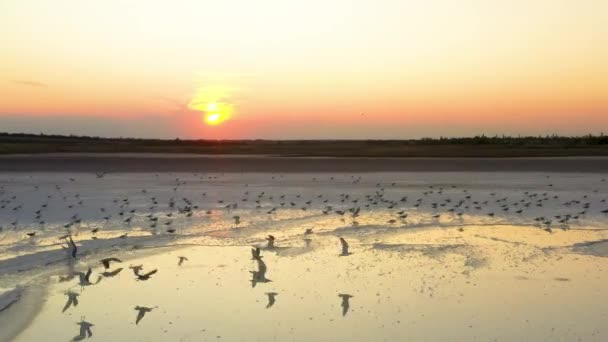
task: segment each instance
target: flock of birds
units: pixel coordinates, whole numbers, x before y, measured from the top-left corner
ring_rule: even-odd
[[[104,215],[95,221],[101,224],[89,226],[90,239],[96,239],[99,232],[111,226],[134,227],[136,220],[138,227],[153,234],[179,234],[174,222],[178,219],[190,220],[220,213],[231,220],[233,229],[241,227],[244,220],[236,212],[244,207],[250,212],[263,213],[270,217],[283,210],[317,211],[315,215],[335,215],[345,224],[355,227],[359,226],[359,217],[365,213],[373,215],[382,209],[391,216],[384,224],[393,225],[399,223],[406,226],[411,213],[427,213],[432,222],[438,222],[444,215],[456,220],[464,220],[463,215],[495,217],[508,214],[522,216],[547,205],[562,211],[551,216],[543,215],[533,216],[532,220],[540,228],[549,233],[557,227],[566,229],[584,217],[593,209],[600,215],[608,214],[607,198],[590,198],[601,193],[597,188],[576,198],[561,200],[559,192],[553,190],[553,184],[548,182],[542,190],[521,192],[517,197],[501,195],[498,191],[489,193],[487,197],[476,196],[474,191],[454,185],[430,185],[418,193],[416,199],[410,194],[403,196],[388,196],[388,189],[394,188],[390,193],[398,193],[400,189],[396,182],[384,184],[377,183],[374,190],[365,194],[339,193],[335,198],[319,193],[305,197],[300,193],[290,194],[278,194],[268,191],[252,191],[247,184],[239,199],[229,199],[216,198],[216,203],[211,204],[206,192],[201,193],[205,206],[197,204],[195,199],[180,195],[180,191],[188,188],[188,182],[176,177],[172,184],[171,195],[163,205],[160,197],[148,195],[153,190],[141,189],[138,199],[147,198],[146,203],[132,206],[133,200],[129,196],[112,198],[112,205],[99,207],[94,211]],[[5,226],[0,226],[0,232],[16,232],[26,230],[24,239],[35,239],[39,232],[64,231],[59,239],[67,253],[69,274],[58,279],[63,282],[71,281],[76,278],[81,289],[98,284],[102,279],[115,277],[123,271],[122,267],[115,268],[111,267],[122,262],[119,258],[110,257],[99,260],[104,270],[92,279],[93,271],[90,266],[85,272],[75,270],[76,261],[79,257],[79,249],[73,237],[81,233],[86,220],[77,211],[86,206],[86,198],[78,193],[68,194],[68,186],[56,184],[52,193],[43,193],[39,185],[34,186],[42,203],[32,212],[28,222],[35,222],[40,228],[35,230],[30,223],[19,224],[24,215],[24,199],[4,187],[0,187],[0,217],[15,217]],[[271,281],[266,277],[268,267],[263,260],[262,249],[275,249],[276,237],[268,234],[265,246],[252,248],[252,259],[257,265],[257,269],[252,272],[251,286]],[[46,222],[44,217],[50,206],[74,213],[66,223],[52,225]],[[129,265],[135,281],[149,281],[159,269],[144,270],[142,265]],[[92,324],[83,319],[79,322],[80,332],[73,340],[78,341],[92,336]],[[80,293],[71,290],[66,292],[67,300],[62,312],[78,305]],[[133,309],[137,312],[135,325],[156,308],[138,305]],[[351,294],[339,294],[343,316],[349,312]],[[338,237],[340,245],[340,256],[350,256],[349,243],[342,237]],[[267,292],[267,309],[275,304],[278,292]],[[197,180],[216,181],[218,176],[196,175]],[[351,184],[358,185],[364,178],[354,176],[349,179]],[[178,267],[189,260],[186,256],[179,256],[177,263]],[[116,238],[127,239],[129,233],[124,231]],[[304,230],[304,235],[314,234],[312,227]],[[106,173],[97,173],[96,178],[103,179]],[[68,183],[77,183],[76,178],[69,178]],[[335,181],[334,177],[328,177],[330,183]],[[272,175],[273,180],[283,177]],[[604,183],[607,179],[601,178],[599,182]],[[317,178],[313,176],[312,181],[317,182]]]

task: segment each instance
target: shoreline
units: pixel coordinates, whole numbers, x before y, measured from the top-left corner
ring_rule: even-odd
[[[59,154],[25,154],[0,156],[0,172],[119,172],[123,173],[156,172],[215,172],[238,173],[242,172],[263,173],[334,172],[349,173],[360,172],[364,173],[375,172],[525,172],[608,173],[608,157],[518,157],[510,158],[506,157],[490,158],[468,157],[447,158],[439,157],[410,157],[406,158],[386,157],[304,157],[265,155],[207,155],[185,154],[140,154],[136,153],[114,154],[71,154],[61,153]]]

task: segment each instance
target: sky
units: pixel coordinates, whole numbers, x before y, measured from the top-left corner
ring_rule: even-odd
[[[314,0],[300,1],[278,0],[178,0],[172,1],[0,0],[0,131],[126,137],[220,139],[402,139],[427,137],[502,134],[518,135],[557,134],[573,135],[608,132],[608,1],[604,0]]]

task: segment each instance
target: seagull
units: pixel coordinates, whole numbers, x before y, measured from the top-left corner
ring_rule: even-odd
[[[267,248],[272,248],[276,247],[274,245],[275,237],[272,235],[268,235],[268,237],[266,239],[268,242]]]
[[[255,247],[257,248],[252,248],[251,252],[252,254],[252,260],[258,260],[262,258],[261,253],[261,251],[259,247]]]
[[[346,315],[348,311],[350,306],[349,301],[353,296],[348,294],[339,294],[339,298],[340,296],[342,300],[341,304],[342,310],[342,315],[344,316]]]
[[[266,278],[267,267],[265,263],[263,262],[261,258],[256,259],[256,260],[258,264],[258,271],[250,271],[251,275],[252,273],[252,277],[251,284],[252,282],[252,287],[255,287],[258,282],[261,283],[266,283],[271,281],[272,280]]]
[[[149,280],[152,275],[158,272],[158,271],[159,270],[155,269],[149,272],[144,274],[140,274],[138,271],[136,274],[137,278],[136,280],[144,281]]]
[[[105,269],[109,269],[110,267],[110,263],[113,262],[117,262],[121,263],[123,261],[119,259],[114,257],[109,257],[111,258],[107,258],[100,260],[100,263],[103,264],[103,265]]]
[[[178,266],[181,266],[182,265],[184,261],[188,261],[188,258],[183,256],[179,256],[178,259],[179,259],[178,264]]]
[[[68,296],[68,300],[67,302],[63,308],[62,312],[64,312],[68,309],[73,305],[75,307],[79,305],[78,298],[79,294],[74,292],[69,291],[69,292],[64,293]]]
[[[79,277],[79,283],[82,287],[96,284],[100,282],[101,278],[100,276],[97,281],[98,282],[93,283],[90,281],[90,277],[92,273],[92,269],[88,267],[88,271],[86,273],[82,272],[76,272],[76,273]]]
[[[349,246],[348,244],[344,238],[340,237],[340,241],[342,248],[342,254],[341,252],[340,256],[347,256],[350,254],[352,254],[348,252]]]
[[[138,311],[135,324],[138,325],[139,322],[144,318],[145,314],[151,312],[154,308],[140,306],[136,306],[134,309]]]
[[[267,309],[271,307],[275,304],[276,299],[275,299],[278,294],[279,293],[273,292],[269,292],[265,294],[268,296],[268,303],[266,307]]]
[[[71,340],[74,341],[80,341],[86,338],[89,338],[93,336],[91,329],[94,325],[88,322],[84,321],[84,318],[81,322],[77,323],[80,327],[80,331],[78,335]]]
[[[136,277],[143,268],[143,266],[141,265],[130,265],[129,267],[133,272]]]
[[[119,274],[123,269],[124,268],[119,268],[113,271],[106,271],[100,274],[104,277],[109,278],[110,278],[115,276]]]

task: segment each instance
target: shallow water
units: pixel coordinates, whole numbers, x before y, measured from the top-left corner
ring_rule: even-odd
[[[284,340],[302,341],[437,340],[605,340],[608,332],[603,326],[608,310],[601,305],[606,299],[607,214],[608,183],[598,174],[469,173],[273,174],[138,174],[31,174],[0,174],[0,277],[0,320],[2,339],[22,341],[87,339],[87,331],[80,337],[80,323],[89,322],[91,339],[119,341]],[[119,272],[92,285],[80,286],[78,276],[68,281],[59,281],[69,273],[71,260],[58,237],[71,233],[79,249],[71,270],[85,272],[91,266],[93,283],[105,271],[97,260],[111,256],[123,259],[106,270]],[[265,247],[268,233],[276,237],[276,248],[262,248],[262,265],[251,257],[251,246]],[[159,269],[148,281],[137,280],[129,266],[142,264],[145,271]],[[137,306],[152,308],[136,325]],[[340,236],[349,243],[349,254],[341,256]],[[68,305],[68,294],[78,299],[78,306]],[[154,228],[148,215],[159,218]],[[179,255],[188,258],[178,266]]]

